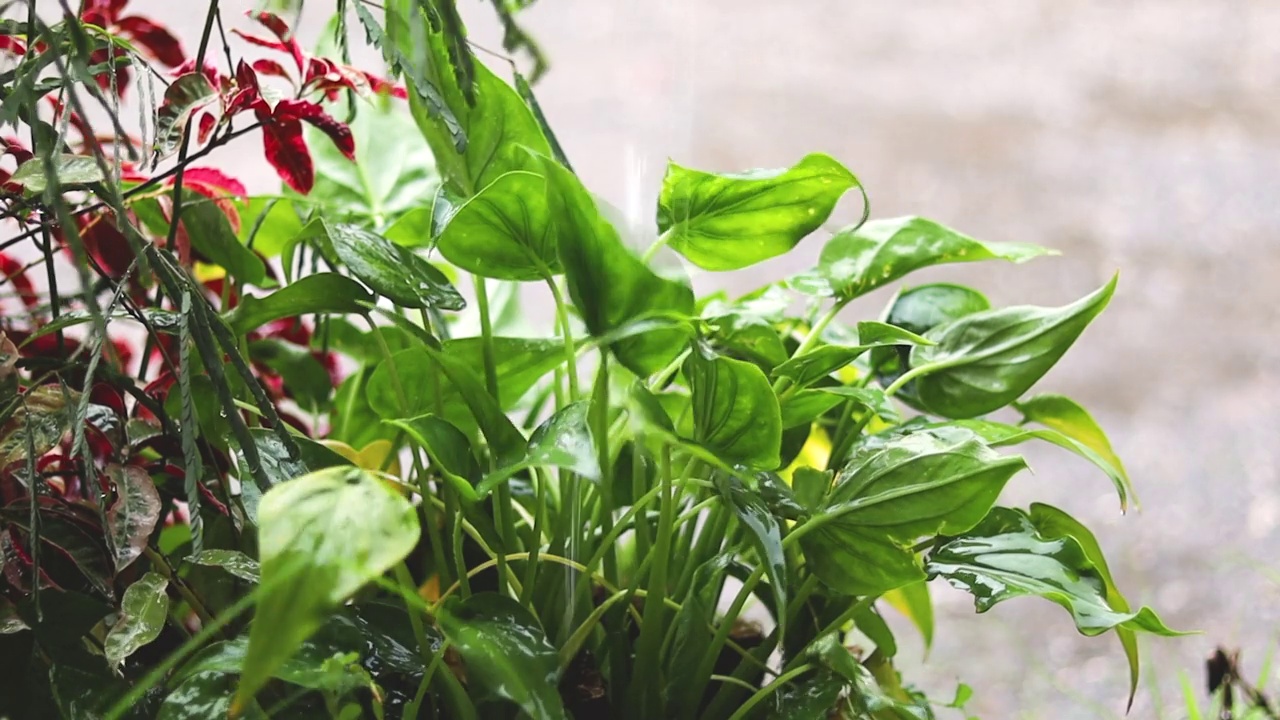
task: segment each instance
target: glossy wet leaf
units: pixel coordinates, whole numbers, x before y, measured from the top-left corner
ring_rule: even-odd
[[[57,184],[61,186],[74,186],[100,182],[105,179],[95,157],[84,155],[58,154],[52,158],[54,173]],[[24,188],[27,194],[35,195],[44,192],[50,184],[43,157],[36,156],[25,161],[15,171],[9,181]]]
[[[446,420],[430,415],[413,418],[388,421],[391,425],[402,429],[427,452],[434,470],[441,473],[454,489],[469,503],[478,502],[480,498],[474,487],[480,477],[481,471],[473,453],[470,441],[464,433]]]
[[[696,265],[709,270],[735,270],[786,253],[825,222],[843,193],[859,185],[857,178],[842,165],[829,156],[815,153],[805,157],[792,168],[781,170],[759,170],[736,174],[718,174],[700,171],[669,163],[659,199],[657,228],[666,235],[668,246],[682,254]]]
[[[339,467],[316,471],[274,487],[263,496],[259,509],[260,594],[250,634],[250,644],[237,694],[237,705],[242,707],[272,675],[324,621],[330,612],[354,593],[401,561],[417,544],[420,532],[415,508],[402,494],[371,474],[352,467]]]
[[[42,557],[42,572],[51,575],[55,581],[77,589],[92,590],[106,598],[113,597],[112,580],[117,572],[102,529],[98,523],[97,512],[81,505],[59,503],[41,507],[38,520]],[[31,536],[31,503],[24,499],[0,508],[0,519],[10,524],[10,530],[21,531],[19,539],[29,543]],[[42,605],[48,600],[48,593],[42,592],[40,596]],[[11,552],[9,543],[0,541],[6,553]],[[61,571],[64,569],[75,572],[79,577]],[[24,618],[28,625],[32,624],[31,618]],[[74,597],[75,593],[63,593]]]
[[[1084,635],[1097,635],[1116,627],[1168,636],[1180,634],[1166,627],[1153,611],[1145,607],[1135,612],[1114,608],[1107,600],[1108,584],[1102,573],[1076,540],[1068,535],[1043,535],[1025,512],[1007,508],[994,508],[982,522],[962,535],[944,541],[928,554],[926,567],[931,577],[942,577],[954,586],[973,595],[978,612],[984,612],[999,602],[1019,596],[1038,596],[1060,605],[1071,613],[1078,629]]]
[[[128,566],[141,555],[160,519],[161,503],[159,494],[149,474],[142,467],[112,465],[107,468],[105,474],[114,487],[117,497],[107,511],[107,524],[116,569],[120,570]]]
[[[547,179],[546,190],[556,235],[558,254],[563,265],[571,299],[591,334],[599,338],[648,315],[667,313],[692,315],[694,306],[692,290],[684,284],[658,276],[624,245],[616,229],[601,214],[595,202],[576,176],[551,159],[542,157],[542,168]],[[621,339],[609,346],[623,366],[642,376],[655,372],[673,360],[685,343],[689,333],[683,328],[663,328]]]
[[[186,562],[196,565],[219,568],[233,576],[249,582],[256,583],[260,580],[260,567],[258,562],[241,552],[235,550],[219,549],[210,549],[201,551],[186,558]]]
[[[123,596],[118,617],[103,641],[103,652],[109,664],[116,669],[135,651],[155,640],[163,629],[169,609],[169,599],[167,593],[168,581],[158,573],[148,572],[128,587]]]
[[[869,350],[882,347],[905,345],[929,345],[931,341],[904,330],[879,323],[860,323],[859,345],[822,345],[782,363],[773,369],[772,376],[776,378],[787,378],[793,386],[803,388],[849,365]],[[864,341],[862,330],[865,325],[867,330]]]
[[[188,72],[173,80],[165,90],[163,104],[157,109],[156,126],[156,154],[164,158],[176,150],[186,132],[186,126],[195,111],[217,100],[218,93],[203,72]]]
[[[193,192],[185,193],[181,214],[181,222],[189,237],[193,249],[215,264],[225,269],[229,275],[242,282],[260,287],[269,284],[265,265],[260,257],[241,243],[225,212],[215,201]]]
[[[925,578],[909,546],[921,537],[935,534],[961,532],[980,522],[1010,478],[1026,466],[1022,458],[999,456],[968,430],[942,428],[883,439],[872,435],[856,448],[849,462],[842,469],[821,510],[808,521],[816,526],[799,538],[807,561],[814,573],[831,588],[850,595],[878,594]]]
[[[513,703],[533,720],[568,720],[558,689],[558,655],[529,610],[511,598],[493,593],[478,593],[462,601],[446,604],[437,615],[439,625],[465,663],[467,675],[489,694]]]
[[[432,308],[455,311],[465,308],[465,301],[440,270],[408,249],[396,245],[376,233],[354,225],[325,222],[325,227],[334,252],[352,273],[376,292],[402,306],[413,308]]]
[[[742,526],[748,531],[747,537],[765,570],[777,608],[787,608],[787,589],[788,578],[786,559],[781,541],[781,531],[778,521],[772,514],[760,494],[751,490],[737,477],[722,473],[716,479],[718,490]],[[780,635],[784,635],[786,630],[785,613],[780,613],[778,617]]]
[[[600,468],[589,424],[590,402],[580,401],[564,407],[536,429],[530,437],[524,459],[491,473],[476,487],[476,492],[482,497],[499,484],[522,470],[535,467],[557,467],[593,480],[600,480]]]
[[[190,675],[167,694],[155,720],[204,720],[228,717],[232,707],[232,699],[236,684],[236,676],[220,672],[208,671]]]
[[[726,463],[745,465],[755,469],[768,470],[777,468],[781,462],[780,455],[782,424],[778,399],[763,372],[755,364],[711,354],[698,347],[684,363],[683,371],[692,391],[693,440],[713,452]]]
[[[77,403],[80,394],[69,390],[65,392],[60,385],[40,385],[27,391],[8,419],[0,427],[0,466],[26,460],[29,446],[33,444],[36,457],[41,456],[53,449],[70,428],[73,409]]]
[[[934,613],[928,583],[921,581],[888,591],[882,598],[887,603],[910,620],[920,633],[927,653],[931,647],[934,633]]]
[[[301,476],[310,472],[330,467],[350,464],[347,460],[330,449],[308,438],[295,436],[294,440],[300,452],[296,458],[290,458],[288,450],[272,430],[265,428],[251,428],[250,433],[256,446],[261,463],[261,468],[273,486]],[[248,482],[243,484],[253,484],[247,468],[242,467],[240,477]]]
[[[1117,279],[1113,278],[1107,285],[1076,302],[1057,308],[1021,306],[975,313],[936,327],[925,335],[937,344],[913,348],[910,358],[912,369],[924,372],[915,382],[915,389],[921,402],[932,412],[946,417],[963,418],[985,414],[1011,403],[1028,390],[1052,367],[1108,303],[1114,291]]]
[[[833,708],[837,707],[847,685],[846,681],[840,676],[827,670],[820,670],[799,681],[789,684],[779,690],[775,699],[769,706],[769,720],[810,720],[827,717]]]
[[[516,281],[547,280],[560,271],[560,263],[546,199],[545,181],[542,175],[517,170],[500,176],[457,209],[439,237],[437,247],[445,258],[460,268],[485,277]]]
[[[1104,461],[1105,466],[1111,467],[1129,496],[1133,494],[1133,487],[1121,460],[1113,449],[1105,432],[1087,410],[1070,398],[1054,394],[1042,394],[1018,402],[1013,405],[1023,416],[1022,424],[1034,423],[1042,425],[1068,438],[1091,451]]]
[[[366,304],[374,301],[374,296],[356,281],[336,273],[323,272],[307,275],[268,295],[259,297],[246,295],[242,297],[239,304],[223,317],[237,334],[245,334],[275,320],[297,316],[326,313],[364,313],[367,309]]]
[[[827,242],[820,255],[818,268],[837,295],[847,298],[857,297],[924,267],[941,264],[996,259],[1021,262],[1053,252],[1038,246],[1020,243],[1000,243],[979,241],[921,217],[901,217],[867,222],[860,227],[839,231]]]

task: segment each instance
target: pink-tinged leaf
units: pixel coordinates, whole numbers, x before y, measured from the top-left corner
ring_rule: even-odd
[[[215,115],[211,113],[208,112],[201,114],[198,123],[198,143],[202,145],[207,143],[217,123]]]
[[[276,61],[264,58],[253,61],[252,67],[257,74],[262,75],[281,77],[292,81],[292,78],[285,68]]]
[[[262,102],[260,87],[256,73],[249,64],[241,60],[236,69],[236,91],[231,97],[227,104],[226,114],[230,116],[250,108],[254,108]]]
[[[26,47],[20,40],[8,35],[0,36],[0,50],[21,56],[26,54]]]
[[[157,129],[156,156],[163,157],[169,155],[180,145],[188,123],[193,113],[218,99],[217,91],[204,74],[192,72],[178,78],[166,90],[163,101],[157,112]]]
[[[368,72],[360,71],[364,76],[372,91],[379,94],[387,94],[399,99],[407,99],[407,91],[405,87],[393,83],[383,78]]]
[[[241,197],[247,194],[245,186],[238,180],[225,174],[217,169],[205,167],[193,167],[185,170],[184,181],[186,185],[211,198],[230,196]]]
[[[165,66],[172,67],[182,64],[185,59],[185,54],[178,39],[171,34],[168,29],[145,18],[137,16],[120,18],[115,25],[122,35],[130,38],[145,49]]]
[[[314,184],[314,167],[303,137],[300,121],[295,118],[286,117],[273,120],[263,125],[263,135],[265,155],[268,162],[274,167],[281,178],[290,188],[304,195],[309,193]]]
[[[7,281],[11,284],[19,297],[28,309],[33,308],[39,304],[39,299],[31,282],[28,278],[23,264],[3,253],[0,253],[0,282]]]
[[[261,24],[274,34],[279,41],[278,49],[286,51],[291,54],[300,73],[304,71],[306,65],[303,51],[287,24],[275,14],[263,11],[249,11],[245,13],[252,19]],[[247,35],[240,35],[253,42]]]
[[[275,117],[297,118],[311,124],[326,134],[347,158],[354,160],[355,145],[352,133],[348,125],[337,120],[324,111],[322,107],[316,103],[303,100],[283,100],[276,106]]]
[[[24,146],[16,137],[8,136],[0,140],[4,147],[3,154],[12,156],[19,165],[33,157],[33,153]]]
[[[161,507],[160,496],[148,473],[140,467],[112,465],[106,468],[106,477],[114,484],[118,499],[108,510],[107,521],[116,569],[121,571],[140,556],[159,520]]]

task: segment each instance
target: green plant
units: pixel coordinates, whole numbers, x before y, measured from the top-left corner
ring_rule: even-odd
[[[632,249],[573,171],[522,76],[510,87],[474,56],[452,0],[387,0],[383,6],[340,1],[330,49],[309,57],[277,15],[254,15],[275,36],[253,42],[292,55],[297,73],[263,61],[200,72],[219,12],[212,2],[197,59],[168,87],[152,149],[179,152],[172,174],[125,173],[89,132],[78,148],[32,111],[23,115],[37,141],[10,179],[12,214],[29,227],[8,244],[44,242],[41,264],[52,265],[53,236],[71,252],[84,282],[74,293],[35,292],[20,262],[5,270],[28,310],[0,336],[5,554],[3,623],[7,668],[10,711],[81,717],[424,717],[925,718],[968,697],[935,704],[904,682],[893,665],[898,645],[881,613],[902,611],[929,642],[934,626],[927,581],[941,578],[972,593],[980,612],[1008,598],[1035,595],[1063,606],[1086,636],[1115,631],[1137,684],[1137,632],[1174,635],[1148,608],[1130,609],[1090,531],[1062,510],[1036,503],[1026,510],[996,506],[1001,490],[1026,464],[1002,449],[1036,439],[1089,459],[1115,486],[1123,510],[1133,489],[1099,425],[1068,397],[1027,394],[1111,300],[1116,280],[1066,306],[992,308],[979,290],[943,283],[901,289],[879,319],[846,324],[847,304],[926,266],[984,260],[1025,261],[1049,252],[1033,245],[980,241],[919,217],[866,221],[833,234],[813,270],[739,297],[694,295],[672,253],[707,271],[736,271],[789,251],[824,224],[839,198],[863,188],[851,171],[825,154],[809,155],[787,170],[724,175],[671,165],[662,184],[654,245]],[[114,54],[120,40],[69,18],[43,27],[34,12],[8,34],[45,35],[46,51],[25,55],[11,93],[27,111],[54,90],[83,118],[78,98],[96,86],[87,58]],[[244,197],[237,184],[187,165],[206,150],[239,137],[235,117],[250,114],[289,190],[272,197]],[[404,81],[403,89],[335,60],[359,30]],[[105,320],[128,314],[148,331],[140,369],[121,359]],[[555,330],[543,336],[517,336],[529,290],[544,289]],[[512,47],[534,48],[511,18],[522,2],[497,2]],[[49,91],[29,89],[49,62],[71,67]],[[258,76],[292,77],[294,98],[275,100]],[[87,340],[68,355],[73,326],[88,326]],[[1018,425],[989,418],[1004,407],[1022,414]],[[371,102],[342,98],[374,89]]]

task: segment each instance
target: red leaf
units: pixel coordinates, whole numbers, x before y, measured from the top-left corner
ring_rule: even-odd
[[[281,178],[290,188],[304,195],[308,193],[314,184],[314,168],[302,134],[302,128],[299,120],[290,116],[271,120],[263,126],[264,149],[267,161],[274,167]]]
[[[280,117],[296,118],[308,122],[326,134],[346,157],[353,160],[355,150],[354,139],[349,126],[337,120],[324,111],[322,107],[316,103],[303,100],[286,100],[281,101],[276,107],[275,116]]]
[[[279,17],[271,13],[263,11],[259,12],[248,11],[246,15],[261,24],[274,34],[280,43],[274,45],[274,49],[282,50],[291,53],[300,74],[305,69],[305,56],[300,45],[285,22]],[[236,33],[249,41],[267,47],[273,47],[260,39],[249,36],[243,33]]]
[[[256,73],[249,64],[241,60],[236,69],[236,91],[231,97],[227,104],[226,115],[233,115],[250,108],[254,108],[263,102]]]
[[[212,133],[216,126],[216,117],[211,113],[206,113],[201,114],[198,123],[198,143],[202,145],[207,143]]]
[[[8,35],[4,35],[0,37],[0,51],[6,51],[16,55],[25,55],[26,51],[26,47],[20,40]]]
[[[361,71],[369,84],[372,91],[381,94],[387,94],[400,99],[407,99],[407,90],[402,86],[394,84],[387,80],[371,73]]]
[[[26,270],[23,264],[0,252],[0,279],[9,281],[26,307],[30,309],[35,307],[39,302],[33,285],[26,275]]]
[[[185,54],[178,39],[173,36],[166,28],[138,15],[118,19],[117,26],[123,35],[132,38],[135,42],[148,50],[155,58],[168,67],[180,66],[185,60]]]
[[[221,196],[243,196],[247,194],[245,186],[238,180],[227,175],[217,169],[205,167],[193,167],[185,170],[184,175],[184,183],[208,197],[216,199]]]
[[[262,75],[281,77],[293,81],[288,72],[276,61],[264,58],[253,61],[252,67],[255,72]]]

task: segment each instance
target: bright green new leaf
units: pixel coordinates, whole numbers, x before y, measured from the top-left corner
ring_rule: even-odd
[[[973,433],[959,428],[937,428],[905,435],[865,439],[841,471],[824,507],[806,523],[796,528],[808,564],[822,581],[837,591],[853,595],[878,594],[925,578],[909,546],[920,538],[941,533],[954,534],[974,526],[986,514],[1009,479],[1026,465],[1020,457],[1004,457],[992,451]]]
[[[532,720],[568,720],[558,689],[558,654],[529,610],[511,598],[493,593],[478,593],[462,601],[446,604],[437,615],[438,624],[464,662],[468,678],[493,695],[515,704]]]
[[[1023,424],[1036,423],[1050,428],[1093,452],[1112,468],[1129,495],[1133,496],[1133,487],[1121,460],[1113,449],[1105,432],[1087,410],[1070,398],[1054,394],[1042,394],[1015,403],[1013,407],[1023,414]]]
[[[322,625],[328,614],[352,594],[402,560],[417,545],[420,529],[414,507],[405,497],[383,481],[355,467],[335,467],[311,473],[272,488],[263,496],[259,509],[260,594],[235,705],[242,708],[301,643]]]
[[[692,391],[693,440],[714,453],[725,463],[745,465],[755,469],[770,470],[780,466],[782,423],[778,399],[763,372],[755,364],[711,354],[697,347],[684,363],[683,371]]]
[[[465,308],[465,301],[440,270],[408,249],[396,245],[377,234],[354,225],[338,224],[325,222],[324,226],[335,253],[354,275],[379,294],[405,307],[418,308],[433,308],[456,311]]]
[[[1135,612],[1114,608],[1108,601],[1108,584],[1101,572],[1073,536],[1056,534],[1045,536],[1024,511],[996,507],[980,524],[961,535],[944,541],[929,553],[926,568],[931,577],[943,577],[954,586],[973,595],[978,612],[984,612],[999,602],[1015,597],[1030,595],[1042,597],[1069,610],[1081,634],[1094,636],[1116,627],[1168,636],[1181,634],[1166,627],[1153,611],[1145,607]]]
[[[882,599],[909,619],[919,631],[923,637],[926,654],[931,647],[934,631],[934,612],[928,585],[924,580],[886,592]]]
[[[975,313],[936,327],[925,334],[937,344],[915,347],[910,355],[911,373],[916,374],[915,389],[921,402],[932,412],[949,418],[967,418],[991,412],[1014,401],[1033,385],[1052,367],[1107,304],[1114,293],[1117,278],[1113,278],[1107,285],[1076,302],[1057,308],[1021,306]]]
[[[169,605],[167,590],[168,581],[158,573],[148,572],[127,588],[122,599],[119,617],[109,631],[103,643],[103,652],[109,664],[118,669],[133,652],[155,640],[163,629],[167,616]]]
[[[455,491],[468,503],[476,503],[481,499],[474,486],[480,478],[481,471],[473,453],[470,441],[464,433],[446,420],[430,415],[401,420],[386,421],[403,430],[426,451],[431,461],[433,470],[440,473]]]
[[[558,253],[565,272],[571,298],[592,336],[600,337],[646,315],[668,313],[692,315],[694,305],[692,291],[687,285],[657,276],[623,244],[616,229],[602,217],[596,204],[576,176],[551,159],[544,157],[540,160],[547,179],[546,188],[557,240]],[[613,342],[611,348],[622,364],[642,377],[654,372],[671,361],[685,344],[687,330],[667,327]]]
[[[954,231],[927,219],[916,217],[902,217],[874,221],[838,232],[827,242],[820,255],[818,269],[838,296],[846,298],[857,297],[924,267],[941,264],[996,259],[1021,262],[1053,252],[1038,246],[1019,243],[996,243],[980,241]]]
[[[483,497],[499,484],[521,471],[533,467],[559,467],[593,480],[600,480],[600,470],[595,447],[588,421],[589,401],[579,401],[563,408],[536,429],[531,435],[525,456],[520,461],[490,473],[476,488],[477,495]]]
[[[367,309],[366,304],[374,301],[374,296],[356,281],[336,273],[322,272],[305,276],[268,295],[260,297],[244,295],[237,306],[222,316],[236,334],[244,334],[275,320],[300,315],[322,313],[364,313]]]
[[[664,179],[658,207],[658,225],[668,245],[702,268],[710,270],[735,270],[786,253],[826,221],[841,196],[850,189],[859,186],[857,178],[842,165],[827,155],[812,153],[788,170],[760,170],[738,174],[716,174],[691,169],[670,163]]]
[[[518,171],[503,174],[456,210],[438,239],[437,248],[445,258],[458,267],[484,277],[518,281],[547,280],[561,270],[546,200],[545,181],[542,176],[528,172]]]

